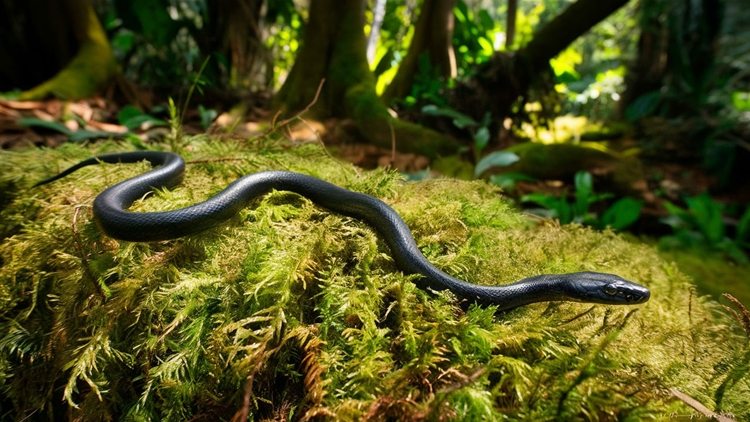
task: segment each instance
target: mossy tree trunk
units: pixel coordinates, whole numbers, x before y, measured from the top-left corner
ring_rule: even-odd
[[[474,76],[467,82],[458,86],[453,93],[454,107],[480,119],[488,110],[492,115],[494,122],[500,122],[510,114],[512,106],[518,99],[526,94],[533,81],[549,68],[549,61],[587,31],[626,4],[629,0],[578,0],[540,29],[524,47],[512,54],[501,52],[495,53],[489,61],[479,66]]]
[[[335,0],[311,0],[309,18],[295,62],[284,84],[276,96],[274,104],[288,114],[303,110],[314,101],[319,84],[325,80],[320,96],[310,110],[316,118],[338,117],[352,120],[360,138],[369,143],[388,148],[393,146],[402,151],[419,153],[432,157],[455,152],[460,146],[454,139],[417,125],[395,119],[390,115],[388,109],[375,92],[375,79],[369,68],[366,57],[366,40],[364,32],[364,0],[350,0],[343,2]]]
[[[60,18],[64,13],[64,3],[46,0],[29,0],[25,1],[9,0],[0,0],[0,92],[15,89],[27,89],[54,75],[55,71],[61,69],[75,55],[77,44],[74,35],[69,27]]]
[[[47,51],[33,51],[34,56],[52,53],[57,57],[58,66],[54,67],[58,72],[45,81],[20,94],[20,99],[39,99],[51,96],[68,99],[82,98],[90,96],[110,83],[116,72],[115,60],[106,35],[97,17],[90,0],[70,0],[58,1],[47,0],[34,2],[35,7],[14,9],[31,25],[24,28],[18,28],[19,33],[27,33],[32,37],[38,37],[45,40],[44,44],[49,47]],[[27,82],[22,78],[16,78],[22,83]],[[20,67],[16,67],[17,71],[26,71]],[[28,50],[20,53],[28,55]],[[12,64],[15,57],[7,64]]]
[[[636,58],[629,68],[626,79],[626,86],[620,106],[622,113],[635,100],[645,94],[655,91],[660,88],[667,68],[667,56],[666,49],[668,45],[668,34],[661,11],[664,3],[660,0],[642,0],[639,5],[640,21],[640,32],[638,40]]]
[[[420,14],[416,24],[413,37],[406,55],[400,64],[395,77],[383,94],[383,99],[387,102],[397,98],[402,98],[409,94],[413,83],[420,68],[420,64],[425,60],[434,76],[445,78],[451,78],[456,76],[456,60],[452,44],[452,37],[454,24],[453,9],[456,0],[425,0],[422,4]]]
[[[518,4],[518,0],[508,0],[506,23],[506,34],[505,45],[506,49],[511,49],[515,40],[516,25]]]
[[[637,56],[628,74],[627,87],[622,103],[624,109],[644,95],[656,92],[666,85],[673,101],[662,97],[659,102],[666,116],[693,116],[705,113],[709,92],[724,83],[716,74],[716,61],[727,2],[720,0],[703,0],[694,3],[688,2],[678,7],[662,0],[643,0],[640,5],[641,33],[639,38]]]
[[[222,1],[210,1],[206,3],[206,20],[203,28],[196,28],[191,31],[202,52],[222,52],[228,59],[230,72],[227,84],[231,89],[267,89],[272,86],[273,78],[273,59],[263,41],[263,25],[262,12],[264,0],[224,0]]]

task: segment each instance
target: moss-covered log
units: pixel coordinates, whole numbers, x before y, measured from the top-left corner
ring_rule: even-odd
[[[456,152],[460,146],[454,139],[423,127],[394,119],[375,91],[375,82],[366,60],[366,41],[364,33],[364,1],[313,0],[310,4],[309,18],[295,62],[284,84],[275,98],[276,105],[290,113],[306,109],[311,103],[315,102],[311,110],[317,118],[333,117],[348,118],[354,121],[359,130],[362,139],[385,148],[391,148],[394,144],[399,150],[418,153],[432,157]],[[321,81],[325,81],[321,94],[314,102]]]
[[[389,171],[362,172],[336,161],[317,145],[293,146],[268,140],[233,144],[195,139],[182,154],[189,160],[185,182],[174,191],[159,191],[134,205],[137,210],[174,209],[206,198],[240,175],[267,169],[287,169],[307,173],[384,199],[401,213],[427,257],[447,272],[475,283],[500,284],[533,274],[590,270],[616,273],[651,287],[652,301],[636,308],[571,303],[535,304],[496,316],[492,308],[461,307],[450,294],[429,294],[396,269],[383,243],[363,224],[325,211],[295,195],[277,191],[257,200],[233,220],[206,233],[171,241],[140,244],[116,241],[100,234],[88,211],[94,196],[108,185],[146,170],[146,164],[90,167],[44,188],[29,187],[35,182],[91,154],[123,149],[117,144],[0,153],[0,184],[10,202],[0,212],[0,406],[3,418],[175,420],[203,419],[224,420],[247,414],[253,420],[321,417],[338,420],[387,419],[518,420],[665,419],[674,414],[696,414],[668,392],[675,388],[706,406],[746,421],[750,416],[747,336],[717,303],[696,295],[690,280],[648,247],[608,232],[551,224],[532,226],[486,183],[446,180],[406,183]]]
[[[508,166],[493,168],[493,172],[500,173],[518,172],[539,179],[566,180],[572,180],[576,172],[583,170],[589,171],[603,178],[607,182],[605,190],[626,194],[643,193],[646,189],[645,175],[643,165],[638,158],[623,155],[605,148],[578,144],[545,144],[528,142],[505,149],[506,151],[514,153],[519,157],[518,161]]]

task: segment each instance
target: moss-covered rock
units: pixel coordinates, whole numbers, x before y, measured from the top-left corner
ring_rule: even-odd
[[[112,143],[88,147],[65,145],[58,149],[0,153],[0,184],[9,203],[0,207],[0,382],[2,417],[27,417],[149,420],[228,419],[232,417],[359,420],[363,419],[546,420],[666,418],[695,412],[669,393],[674,388],[717,411],[734,414],[739,421],[749,419],[748,338],[718,304],[694,294],[691,282],[649,247],[624,240],[613,233],[548,223],[532,226],[486,183],[446,180],[406,183],[390,171],[361,172],[332,158],[316,145],[294,146],[268,140],[241,143],[194,141],[180,153],[190,161],[184,184],[172,191],[159,191],[134,205],[141,211],[185,206],[214,194],[239,175],[267,169],[286,169],[307,173],[384,199],[403,215],[428,258],[450,273],[476,283],[499,284],[540,273],[592,270],[616,273],[651,287],[652,301],[634,308],[571,303],[535,304],[497,315],[492,308],[460,307],[449,293],[431,294],[420,290],[394,266],[383,243],[365,224],[321,210],[302,197],[278,191],[267,195],[225,225],[202,234],[164,242],[132,243],[115,241],[100,234],[90,216],[90,201],[105,187],[147,169],[145,164],[89,167],[46,187],[30,189],[31,184],[95,153],[123,149]]]

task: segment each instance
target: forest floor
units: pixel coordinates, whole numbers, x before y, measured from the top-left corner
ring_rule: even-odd
[[[101,98],[73,102],[56,100],[40,101],[0,101],[0,149],[19,149],[31,147],[56,147],[66,142],[95,140],[104,137],[124,138],[138,147],[167,136],[170,130],[166,109],[159,115],[125,113],[123,108]],[[664,162],[649,160],[644,167],[647,190],[643,196],[660,199],[646,201],[639,221],[629,229],[631,233],[647,243],[660,244],[659,239],[669,235],[671,230],[663,221],[668,215],[663,205],[663,200],[679,201],[682,196],[707,192],[714,182],[698,163]],[[360,143],[349,134],[340,129],[336,120],[324,122],[302,120],[285,133],[289,139],[298,142],[317,142],[325,145],[332,154],[365,169],[380,167],[394,168],[412,178],[422,178],[441,175],[427,157]],[[750,304],[750,264],[730,259],[720,251],[707,252],[704,248],[662,247],[658,250],[666,260],[674,262],[696,282],[700,292],[721,301],[723,293],[729,293],[745,304]],[[214,119],[206,121],[205,109],[185,109],[181,128],[185,134],[209,134],[219,137],[250,139],[268,132],[272,118],[262,107],[211,115]],[[515,191],[505,192],[517,201],[526,193],[543,192],[561,195],[568,191],[570,185],[560,182],[536,181],[519,183]],[[722,203],[750,204],[750,184],[713,198]],[[448,169],[452,177],[461,172]]]
[[[358,222],[328,212],[285,192],[272,192],[217,229],[166,242],[119,242],[101,234],[87,209],[93,197],[108,185],[145,171],[147,164],[93,166],[30,192],[29,184],[91,155],[122,150],[127,142],[62,143],[58,148],[0,151],[0,193],[7,194],[0,221],[0,328],[6,333],[0,353],[0,378],[5,381],[7,399],[19,404],[21,417],[44,405],[49,419],[66,414],[73,418],[110,419],[125,415],[143,419],[177,420],[233,414],[246,402],[256,419],[304,416],[325,415],[338,420],[421,420],[442,417],[458,420],[566,420],[591,418],[668,419],[673,415],[748,418],[748,334],[740,304],[726,309],[704,295],[699,298],[689,277],[643,242],[611,232],[546,220],[534,224],[488,183],[441,178],[406,184],[399,173],[382,169],[366,172],[333,156],[317,142],[294,142],[275,133],[262,139],[223,140],[209,135],[185,136],[170,144],[154,143],[152,148],[176,148],[189,163],[187,181],[173,190],[160,190],[132,207],[140,212],[175,209],[211,195],[239,175],[277,167],[314,175],[344,187],[378,196],[393,206],[413,231],[427,259],[459,277],[479,283],[504,283],[531,275],[590,270],[608,271],[647,285],[652,293],[648,303],[635,307],[564,303],[535,304],[497,315],[492,308],[457,306],[456,297],[418,289],[414,278],[396,270],[375,233]],[[686,403],[702,404],[697,414]],[[243,391],[258,398],[243,401]]]

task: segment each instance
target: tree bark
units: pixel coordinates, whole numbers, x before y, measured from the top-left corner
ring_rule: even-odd
[[[97,17],[92,4],[89,0],[64,0],[61,20],[71,32],[78,45],[77,52],[62,70],[46,81],[22,93],[19,98],[25,100],[40,99],[50,96],[67,99],[73,99],[89,97],[111,82],[117,71],[115,60],[106,35]],[[53,38],[61,34],[49,33],[47,36]],[[58,3],[52,0],[47,3]]]
[[[376,51],[376,47],[380,36],[380,32],[384,19],[387,0],[376,0],[373,9],[373,20],[370,32],[367,38],[367,49],[366,51],[368,63],[372,63],[374,60]]]
[[[338,117],[352,120],[359,131],[360,137],[367,142],[390,149],[394,145],[401,151],[419,153],[431,157],[455,152],[460,146],[454,139],[422,127],[392,118],[388,110],[375,91],[375,80],[369,68],[366,57],[366,41],[364,33],[364,0],[342,2],[335,0],[312,0],[310,4],[309,19],[303,35],[302,45],[290,73],[274,100],[276,107],[287,113],[305,110],[314,99],[320,82],[325,79],[321,94],[309,112],[317,118]]]
[[[661,0],[642,0],[639,5],[641,17],[636,59],[631,65],[626,76],[626,88],[619,104],[620,114],[624,115],[625,109],[635,100],[645,94],[660,89],[667,67],[667,58],[668,34],[665,26],[661,18]]]
[[[45,0],[29,0],[20,2],[16,0],[0,0],[0,91],[15,89],[27,89],[49,78],[68,63],[75,54],[78,46],[72,27],[65,22],[65,2]]]
[[[273,66],[270,54],[263,43],[262,14],[263,0],[225,0],[207,2],[207,20],[204,28],[194,31],[194,37],[198,43],[202,52],[222,52],[229,60],[229,76],[228,85],[230,89],[251,89],[256,88],[267,89],[272,85],[273,77]]]
[[[507,14],[506,21],[506,33],[505,46],[506,50],[510,50],[513,46],[515,39],[517,12],[518,0],[508,0]]]
[[[580,36],[584,34],[595,25],[606,18],[626,4],[629,0],[578,0],[538,31],[530,42],[519,51],[518,55],[523,56],[528,65],[537,70],[547,66],[549,60],[561,52]]]
[[[446,79],[456,77],[456,60],[452,45],[452,37],[454,24],[453,11],[455,0],[424,0],[416,25],[413,37],[406,55],[400,64],[396,75],[383,94],[383,98],[387,103],[397,98],[402,98],[408,95],[414,82],[415,77],[419,69],[420,59],[425,56],[435,75]]]
[[[626,4],[628,0],[578,0],[540,29],[529,43],[518,51],[510,54],[502,52],[495,53],[487,63],[479,66],[475,75],[468,82],[459,85],[453,93],[453,106],[480,120],[486,112],[490,111],[494,122],[501,122],[510,114],[512,105],[526,93],[534,79],[549,67],[548,62],[591,28]]]

